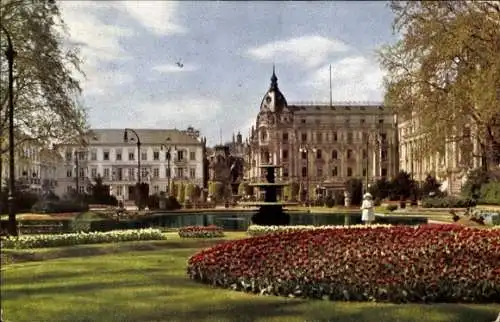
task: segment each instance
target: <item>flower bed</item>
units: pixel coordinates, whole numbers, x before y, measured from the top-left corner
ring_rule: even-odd
[[[26,249],[35,248],[58,247],[85,244],[91,244],[106,243],[128,241],[157,240],[166,239],[159,229],[140,229],[138,230],[126,230],[107,232],[84,232],[54,235],[35,235],[12,237],[7,237],[1,241],[1,248],[7,248]]]
[[[181,238],[213,238],[224,237],[224,233],[223,228],[215,225],[210,225],[208,226],[190,226],[184,227],[179,229],[178,233]]]
[[[368,226],[364,225],[352,225],[350,226],[338,225],[316,226],[310,225],[282,226],[270,226],[250,225],[247,230],[247,234],[252,237],[264,235],[274,233],[289,232],[309,230],[334,229],[343,229],[368,228],[389,227],[393,227],[390,225],[372,225]]]
[[[189,259],[187,271],[189,278],[217,286],[266,295],[274,295],[336,300],[404,302],[495,302],[500,298],[500,230],[470,228],[452,225],[421,225],[423,226],[366,227],[355,229],[320,228],[277,233],[220,244],[195,254]]]

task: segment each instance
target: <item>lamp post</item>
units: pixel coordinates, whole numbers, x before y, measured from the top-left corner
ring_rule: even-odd
[[[141,143],[140,138],[136,131],[132,129],[128,128],[127,127],[124,131],[124,143],[128,143],[129,139],[128,138],[128,132],[130,132],[134,134],[136,138],[136,142],[138,154],[137,159],[137,165],[138,173],[137,177],[136,196],[138,199],[137,201],[139,210],[143,209],[142,208],[142,204],[141,200],[142,194],[140,188],[141,190]]]
[[[166,144],[161,144],[161,148],[162,150],[165,149],[166,151],[167,171],[167,194],[170,195],[171,187],[170,188],[171,178],[171,166],[170,168],[171,162],[171,152],[172,146],[168,145],[168,143]],[[170,138],[167,138],[166,141],[169,142],[170,142]],[[174,146],[174,150],[176,150],[177,149],[175,145]]]
[[[2,30],[6,35],[8,46],[5,53],[8,63],[8,101],[9,107],[8,111],[9,127],[9,190],[8,199],[9,211],[8,215],[9,229],[9,234],[13,235],[17,235],[17,229],[15,207],[15,171],[14,164],[15,160],[14,153],[14,112],[13,89],[13,67],[14,59],[16,55],[9,32],[4,27],[0,25]]]
[[[317,149],[316,148],[300,147],[298,152],[305,153],[306,157],[306,180],[307,190],[306,199],[306,203],[309,204],[310,191],[309,190],[309,152],[312,150],[313,153],[316,153]]]

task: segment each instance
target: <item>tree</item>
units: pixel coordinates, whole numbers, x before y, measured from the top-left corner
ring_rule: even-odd
[[[346,184],[345,182],[346,190],[350,193],[351,199],[351,204],[354,205],[361,205],[361,204],[363,197],[363,182],[359,179],[352,178],[352,179],[347,180]]]
[[[8,95],[7,62],[3,54],[7,47],[7,41],[6,32],[10,35],[16,55],[14,62],[14,94],[16,146],[27,141],[33,141],[43,145],[61,140],[70,141],[79,140],[84,134],[87,128],[86,121],[86,113],[78,100],[81,90],[76,74],[81,73],[78,49],[67,43],[68,33],[55,1],[5,0],[0,3],[0,19],[1,29],[0,44],[2,56],[0,67],[0,138],[5,139],[8,127],[7,117]],[[8,149],[7,145],[0,141],[0,155],[4,154]]]
[[[396,177],[394,177],[391,183],[392,191],[393,195],[399,196],[400,200],[405,200],[416,193],[416,185],[415,181],[411,178],[410,174],[404,171],[400,171]]]
[[[392,189],[391,182],[389,181],[384,177],[375,182],[371,187],[370,185],[369,191],[373,196],[376,200],[377,199],[381,200],[390,196],[391,190]]]
[[[498,107],[500,103],[500,14],[500,4],[496,1],[451,1],[392,1],[390,6],[395,16],[393,27],[403,37],[394,44],[383,47],[379,52],[379,57],[382,67],[388,72],[385,82],[386,89],[385,104],[394,109],[400,119],[416,121],[416,134],[425,138],[421,143],[422,152],[426,155],[431,155],[443,148],[445,142],[459,142],[471,138],[477,141],[482,149],[480,155],[486,168],[500,161],[500,115]],[[468,133],[467,129],[471,129],[472,137]]]

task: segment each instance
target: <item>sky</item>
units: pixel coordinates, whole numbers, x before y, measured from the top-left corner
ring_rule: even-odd
[[[71,42],[79,47],[85,76],[79,76],[83,90],[82,101],[88,110],[90,126],[94,128],[170,128],[185,129],[189,126],[199,129],[211,145],[228,140],[239,131],[246,137],[257,116],[262,98],[269,87],[274,63],[279,85],[289,104],[301,102],[330,102],[329,66],[332,65],[332,96],[334,102],[357,101],[381,102],[383,98],[383,73],[376,59],[375,50],[384,44],[396,41],[391,29],[392,15],[386,1],[316,1],[308,2],[250,1],[232,2],[212,1],[182,2],[164,1],[60,1],[61,14],[69,30]]]

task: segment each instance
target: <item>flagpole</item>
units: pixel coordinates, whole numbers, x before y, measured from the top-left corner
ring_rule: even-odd
[[[331,108],[333,104],[332,99],[332,72],[331,65],[330,63],[329,70],[329,81],[330,97],[330,106]]]

